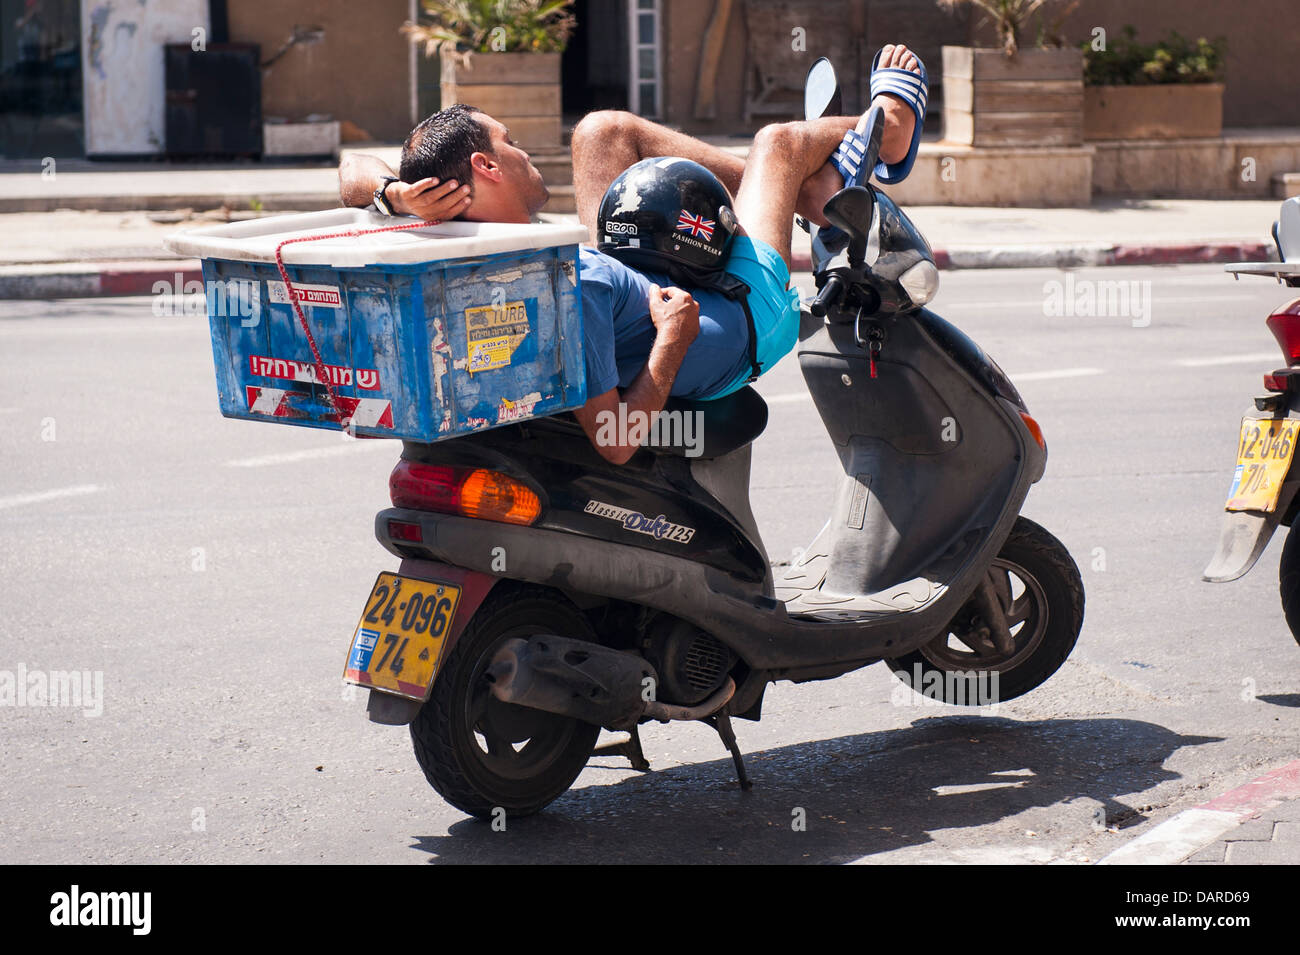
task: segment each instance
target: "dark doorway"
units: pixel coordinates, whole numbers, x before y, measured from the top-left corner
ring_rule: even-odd
[[[629,70],[627,4],[624,0],[576,0],[573,7],[577,28],[562,58],[562,101],[566,125],[571,125],[588,112],[598,109],[628,109],[628,87]]]
[[[0,159],[44,157],[78,157],[84,154],[80,36],[80,4],[75,0],[0,0]]]

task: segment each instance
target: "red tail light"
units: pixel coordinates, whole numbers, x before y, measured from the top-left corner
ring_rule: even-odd
[[[420,525],[405,521],[389,520],[388,525],[388,532],[390,537],[397,540],[419,543],[423,543],[422,530]]]
[[[461,515],[473,518],[525,525],[533,524],[540,515],[540,502],[536,494],[525,484],[502,473],[489,470],[429,465],[401,460],[390,475],[390,496],[394,506]]]
[[[1267,317],[1266,324],[1279,344],[1289,364],[1294,365],[1300,363],[1300,298],[1296,298]]]

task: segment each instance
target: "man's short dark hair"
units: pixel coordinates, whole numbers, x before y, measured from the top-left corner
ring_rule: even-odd
[[[488,129],[474,117],[480,111],[475,107],[458,103],[441,110],[419,123],[407,137],[402,150],[399,175],[404,182],[410,183],[429,177],[437,177],[441,183],[453,179],[463,186],[473,184],[471,158],[475,151],[495,155]]]

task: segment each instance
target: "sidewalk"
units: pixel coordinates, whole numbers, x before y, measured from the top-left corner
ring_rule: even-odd
[[[198,262],[173,258],[160,246],[164,236],[174,231],[270,213],[337,207],[337,170],[333,164],[278,166],[252,164],[224,166],[92,163],[82,160],[58,160],[51,176],[43,175],[40,161],[0,163],[0,299],[149,293],[160,276],[198,279]],[[1048,209],[916,206],[905,210],[931,243],[940,268],[1075,267],[1267,260],[1274,254],[1269,232],[1280,202],[1269,200],[1134,200],[1101,202],[1084,209]],[[794,270],[809,269],[807,236],[795,230]],[[367,147],[361,151],[395,161],[396,147]]]
[[[1103,858],[1099,865],[1161,864],[1216,865],[1300,865],[1300,759],[1265,773],[1198,806],[1176,814]]]

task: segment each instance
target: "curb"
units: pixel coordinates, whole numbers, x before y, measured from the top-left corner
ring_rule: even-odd
[[[124,263],[76,265],[65,264],[0,267],[0,300],[22,299],[27,300],[115,296],[129,296],[153,294],[158,283],[165,283],[172,294],[181,294],[189,282],[203,282],[199,259],[179,259],[163,263]]]
[[[1204,243],[1158,245],[1003,246],[988,248],[933,249],[934,262],[940,270],[1012,268],[1068,268],[1276,261],[1276,249],[1270,242],[1210,242]],[[793,272],[811,272],[811,259],[808,253],[796,252],[792,254]]]
[[[1034,268],[1069,268],[1277,261],[1274,247],[1268,242],[1224,242],[1169,245],[1066,246],[1007,246],[979,249],[939,249],[932,252],[939,270]],[[190,281],[202,281],[198,260],[186,260],[100,264],[72,264],[0,266],[0,300],[142,295],[152,293],[156,282],[169,282],[177,291]],[[808,253],[793,253],[793,272],[810,272],[811,262]]]
[[[1262,775],[1205,803],[1179,813],[1117,849],[1098,861],[1097,865],[1170,865],[1180,863],[1196,852],[1209,846],[1246,821],[1287,800],[1300,797],[1300,759]]]
[[[270,212],[300,212],[337,208],[340,202],[337,191],[307,191],[295,193],[279,190],[261,194],[253,192],[214,192],[210,193],[105,195],[101,194],[51,196],[0,196],[0,214],[46,213],[64,210],[108,212],[168,211],[190,209],[245,209],[256,208]]]

